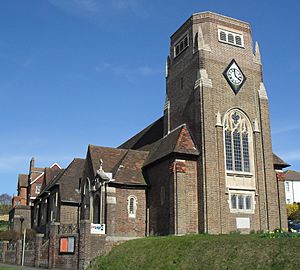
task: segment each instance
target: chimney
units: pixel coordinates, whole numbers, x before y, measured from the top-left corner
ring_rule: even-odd
[[[30,167],[29,172],[30,174],[35,165],[35,160],[33,156],[30,162]]]

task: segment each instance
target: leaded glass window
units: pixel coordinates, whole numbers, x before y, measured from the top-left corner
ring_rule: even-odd
[[[235,167],[234,165],[235,171],[242,171],[242,166],[241,149],[241,145],[240,134],[236,129],[233,133],[233,137],[234,151],[234,159]]]
[[[254,194],[253,192],[249,192],[237,191],[232,190],[230,193],[230,208],[232,211],[233,212],[247,212],[247,213],[255,211],[254,210]]]
[[[231,135],[231,132],[227,130],[225,132],[225,139],[226,155],[226,166],[227,170],[233,170],[232,153]]]
[[[244,197],[241,195],[239,195],[238,198],[238,208],[242,210],[243,208],[244,210]]]
[[[250,165],[249,150],[249,146],[248,133],[246,132],[245,131],[242,135],[243,154],[244,166],[244,171],[246,172],[250,172]]]
[[[236,196],[235,194],[231,196],[231,207],[232,209],[236,209],[237,207],[237,194]]]
[[[250,173],[251,171],[251,165],[253,162],[250,157],[251,157],[252,146],[250,145],[251,139],[251,131],[252,131],[250,123],[244,114],[238,110],[232,110],[225,115],[224,120],[224,136],[225,152],[226,170],[239,172]]]
[[[248,196],[250,195],[246,196],[246,208],[247,210],[251,210],[252,208],[252,196]]]

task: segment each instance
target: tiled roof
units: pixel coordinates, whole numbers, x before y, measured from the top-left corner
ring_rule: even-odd
[[[149,156],[144,165],[146,166],[152,163],[173,153],[198,156],[199,152],[196,147],[186,125],[183,124],[172,131],[167,135],[158,141],[154,144]]]
[[[82,175],[85,162],[85,159],[77,158],[75,158],[69,165],[65,170],[63,174],[60,177],[58,181],[60,190],[60,196],[62,201],[75,202],[79,203],[80,201],[80,195],[77,189],[79,189],[79,179],[82,178]]]
[[[80,201],[80,194],[75,190],[80,188],[79,187],[79,180],[82,176],[84,166],[85,162],[85,159],[75,158],[68,166],[66,169],[55,170],[59,173],[48,183],[48,184],[43,190],[39,197],[43,195],[46,191],[51,191],[52,188],[57,185],[59,186],[60,194],[60,199],[63,201],[74,202],[79,203]]]
[[[148,150],[147,146],[149,146],[163,137],[163,117],[162,117],[157,120],[144,129],[121,145],[117,148],[124,149],[133,149],[135,150],[143,148],[143,150]]]
[[[59,169],[59,168],[55,166],[56,167],[50,168],[45,168],[44,181],[44,186],[47,187],[55,178],[60,172],[61,174],[62,169]]]
[[[146,185],[142,172],[142,168],[145,161],[148,155],[148,152],[144,151],[128,150],[127,154],[125,156],[121,162],[116,167],[115,173],[114,173],[113,177],[115,180],[114,184],[115,183],[137,185]]]
[[[51,179],[49,180],[47,185],[45,185],[44,189],[43,187],[43,192],[45,191],[49,191],[58,181],[62,175],[64,173],[65,169],[60,169],[58,173]]]
[[[21,187],[27,187],[28,185],[28,175],[26,174],[19,174],[18,177],[18,186]]]
[[[143,164],[146,159],[149,153],[145,151],[140,151],[124,149],[120,149],[112,148],[97,146],[90,145],[88,151],[92,165],[93,169],[94,176],[96,177],[97,171],[100,167],[100,160],[103,160],[102,167],[104,172],[113,174],[114,183],[118,184],[131,185],[145,185],[145,181],[142,174],[142,170]]]
[[[292,170],[287,170],[285,173],[285,180],[291,181],[293,180],[300,181],[300,172],[299,172]]]
[[[103,170],[106,172],[112,172],[113,169],[116,165],[126,154],[128,150],[124,149],[121,149],[106,147],[99,146],[89,145],[89,149],[88,149],[90,156],[91,159],[94,176],[96,175],[97,171],[100,167],[100,161],[102,158],[103,162]]]
[[[273,159],[274,165],[276,165],[282,168],[289,167],[290,165],[284,161],[278,156],[274,153],[273,154]]]

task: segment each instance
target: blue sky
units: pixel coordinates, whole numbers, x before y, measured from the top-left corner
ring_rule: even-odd
[[[209,10],[250,22],[252,26],[253,38],[259,41],[262,56],[265,85],[269,96],[273,142],[273,150],[293,166],[294,170],[300,170],[300,124],[299,118],[300,64],[300,48],[299,25],[300,1],[260,1],[256,0],[232,1],[204,1],[110,0],[11,0],[0,2],[0,119],[1,123],[0,144],[0,192],[15,193],[18,173],[28,173],[29,160],[33,155],[36,159],[36,166],[48,166],[55,162],[65,166],[75,157],[85,157],[88,144],[116,146],[162,115],[165,92],[165,61],[169,51],[169,37],[192,13]]]

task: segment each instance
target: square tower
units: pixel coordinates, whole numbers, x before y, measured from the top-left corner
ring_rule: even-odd
[[[267,93],[263,84],[261,58],[257,42],[254,51],[250,25],[246,22],[209,12],[193,14],[171,37],[170,48],[170,55],[167,60],[166,73],[166,102],[164,112],[164,133],[166,134],[180,125],[186,124],[190,131],[200,153],[197,164],[198,208],[199,231],[213,233],[226,233],[238,230],[248,232],[252,230],[272,230],[278,227],[286,228],[286,214],[280,203],[280,197],[285,195],[280,193],[274,169]]]

